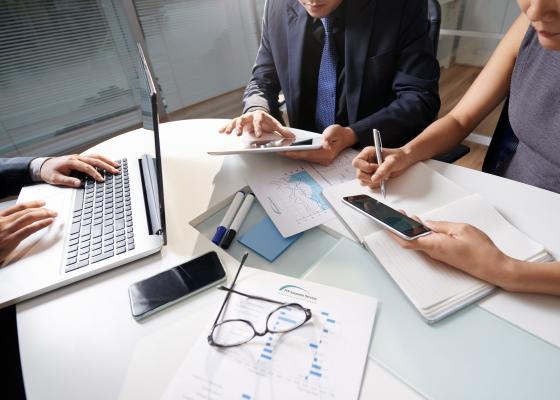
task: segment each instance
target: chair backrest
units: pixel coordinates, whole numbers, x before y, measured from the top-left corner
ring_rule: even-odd
[[[439,35],[441,23],[441,7],[438,0],[427,0],[428,10],[429,35],[433,43],[434,49],[434,54],[438,55],[437,54],[438,45],[439,39]]]
[[[512,128],[509,121],[508,108],[509,96],[505,102],[495,130],[482,166],[482,171],[496,175],[503,175],[517,148],[519,141]]]

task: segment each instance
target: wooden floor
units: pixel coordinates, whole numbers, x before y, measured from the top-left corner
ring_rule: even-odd
[[[244,88],[236,90],[191,106],[171,113],[165,120],[171,121],[195,118],[232,118],[241,114],[242,110],[241,100]],[[480,72],[481,68],[459,65],[453,65],[448,68],[442,68],[440,82],[440,96],[442,105],[439,115],[440,117],[448,113],[458,102]],[[480,170],[487,150],[486,146],[469,142],[465,142],[471,148],[471,152],[459,160],[455,164],[474,169]],[[493,133],[502,106],[499,107],[476,127],[475,132],[489,136]]]

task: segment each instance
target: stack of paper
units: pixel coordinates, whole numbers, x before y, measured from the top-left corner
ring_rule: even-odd
[[[439,220],[470,223],[485,232],[504,253],[518,259],[534,261],[545,261],[550,257],[543,247],[518,230],[504,218],[486,201],[478,195],[469,195],[455,184],[424,165],[418,164],[402,176],[389,182],[389,196],[384,201],[378,194],[360,186],[356,183],[349,183],[328,188],[324,193],[336,212],[344,218],[348,226],[377,258],[429,324],[435,322],[463,307],[489,294],[496,287],[434,260],[422,253],[403,249],[372,220],[356,212],[341,202],[343,196],[362,194],[367,194],[397,209],[401,208],[424,219]]]

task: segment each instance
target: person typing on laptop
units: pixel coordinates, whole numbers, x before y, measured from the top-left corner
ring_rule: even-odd
[[[16,194],[24,185],[36,182],[44,182],[54,185],[73,187],[79,187],[81,183],[80,179],[70,176],[72,172],[77,171],[88,175],[98,181],[104,180],[103,176],[99,173],[97,169],[106,171],[113,174],[118,173],[119,164],[101,155],[67,155],[58,157],[46,158],[30,158],[24,157],[0,159],[0,197]],[[34,201],[19,204],[0,211],[0,264],[4,261],[5,257],[23,240],[32,234],[50,225],[58,214],[54,211],[43,208],[45,204],[40,198]]]

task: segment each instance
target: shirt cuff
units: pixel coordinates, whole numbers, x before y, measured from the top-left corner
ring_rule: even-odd
[[[244,114],[250,112],[257,111],[259,110],[267,113],[270,114],[270,112],[267,108],[260,106],[252,106],[248,108],[244,111]]]
[[[29,166],[29,170],[30,176],[33,182],[39,182],[43,181],[40,174],[42,166],[45,161],[49,159],[49,157],[40,157],[32,160]]]

